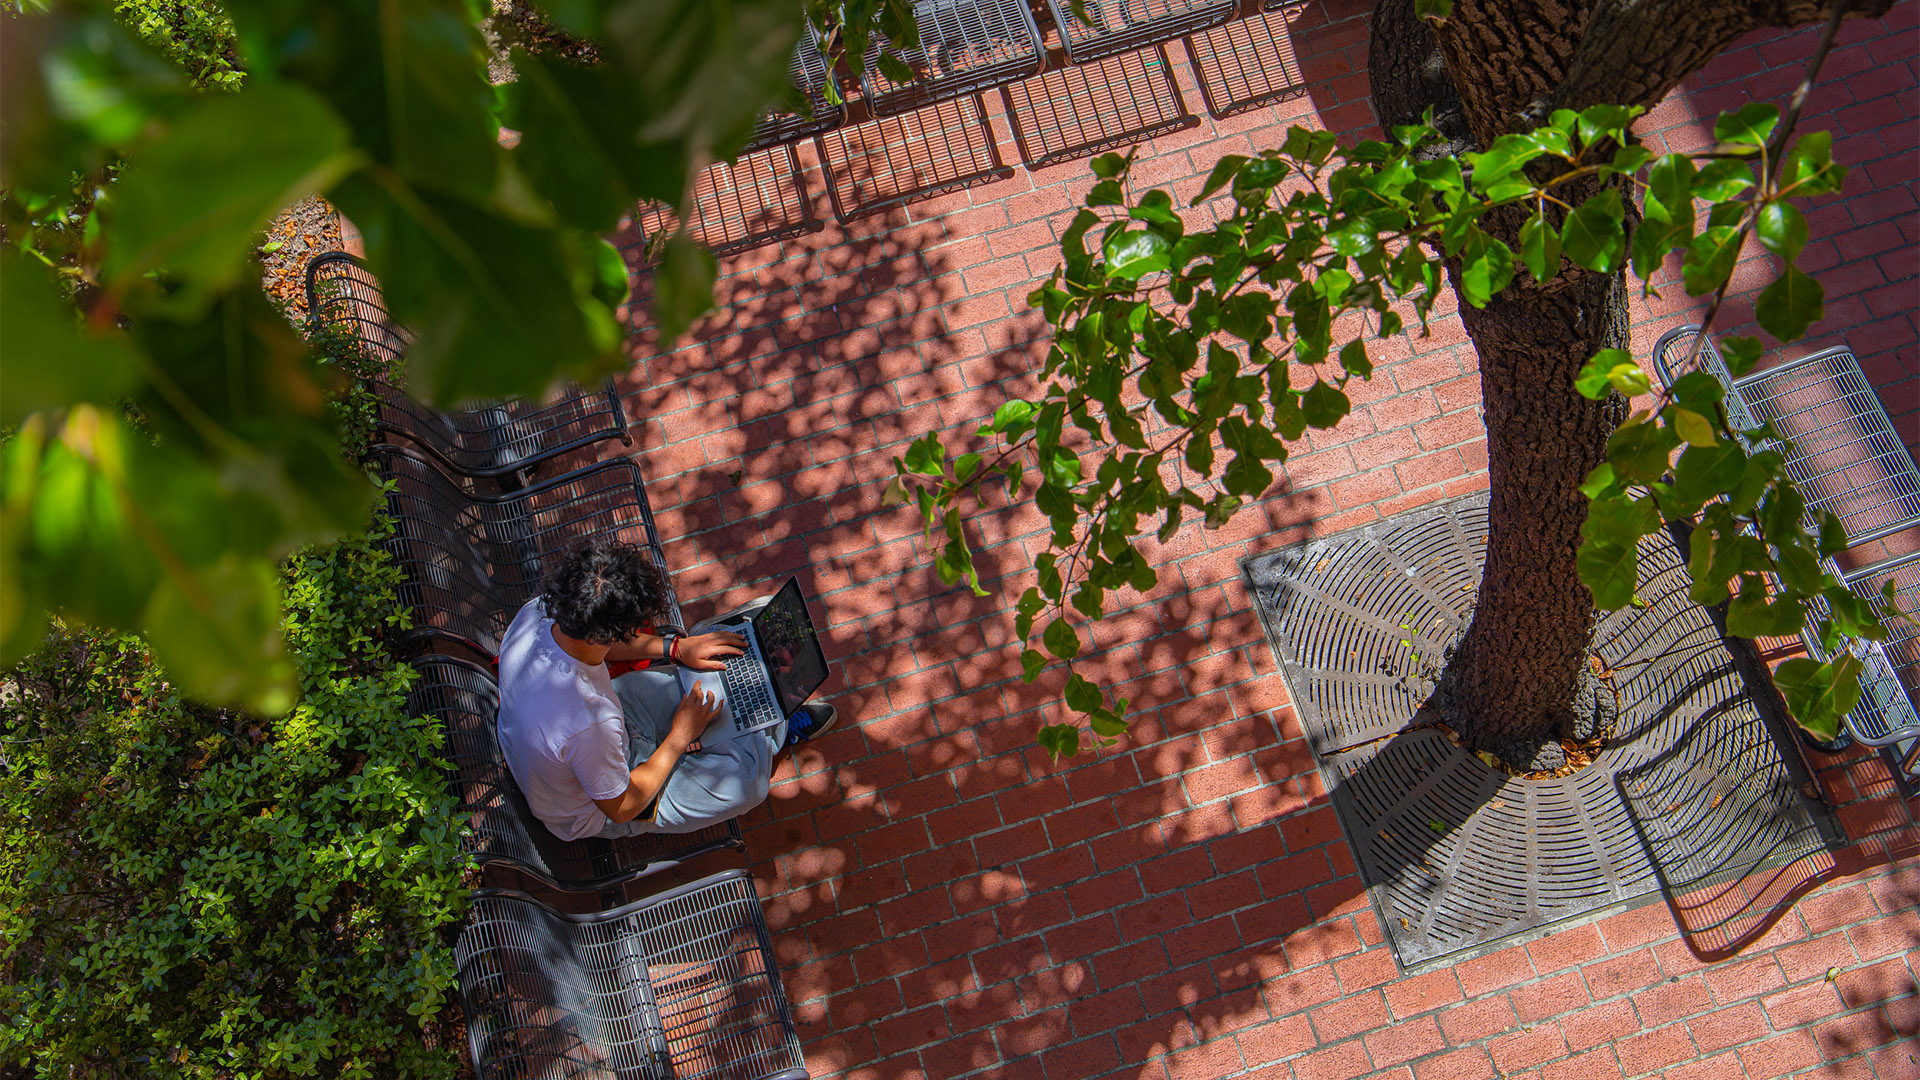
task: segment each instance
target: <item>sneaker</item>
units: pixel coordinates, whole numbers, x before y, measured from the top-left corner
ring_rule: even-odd
[[[807,701],[788,720],[787,735],[782,747],[783,751],[791,750],[815,738],[834,727],[837,719],[837,710],[830,702]]]

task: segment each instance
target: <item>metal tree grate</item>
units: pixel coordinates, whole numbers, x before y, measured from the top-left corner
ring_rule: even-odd
[[[1011,176],[1012,170],[1003,165],[982,105],[976,96],[939,103],[898,116],[884,117],[815,137],[836,218],[843,223],[922,199]]]
[[[1888,614],[1881,589],[1890,581],[1895,587],[1894,607],[1903,615],[1888,621],[1889,636],[1882,642],[1859,641],[1852,644],[1852,651],[1863,661],[1861,701],[1846,719],[1847,728],[1861,743],[1886,749],[1895,776],[1905,795],[1920,793],[1920,621],[1920,554],[1919,550],[1840,575],[1847,587],[1868,601],[1883,618]],[[1810,655],[1820,659],[1827,658],[1811,625],[1801,638]],[[1814,600],[1816,615],[1827,614],[1824,601]]]
[[[1210,116],[1220,119],[1304,92],[1304,81],[1287,26],[1303,7],[1296,3],[1189,36],[1183,43]]]
[[[720,257],[823,229],[824,224],[813,215],[810,195],[803,180],[796,153],[790,144],[742,155],[733,163],[719,162],[706,169],[695,184],[689,224],[696,238]],[[676,228],[672,208],[654,203],[643,210],[639,221],[644,232],[652,236],[667,234]]]
[[[1710,339],[1701,342],[1697,365],[1731,388],[1727,400],[1730,423],[1748,429],[1768,422],[1789,444],[1785,469],[1806,497],[1810,524],[1816,511],[1827,510],[1840,517],[1854,546],[1920,524],[1920,475],[1850,350],[1835,347],[1734,380]],[[1655,366],[1667,385],[1684,372],[1676,370],[1698,335],[1697,328],[1687,327],[1667,333],[1655,347]]]
[[[845,105],[828,102],[827,92],[830,76],[825,60],[820,56],[810,25],[803,33],[790,62],[790,81],[797,99],[796,104],[804,104],[804,110],[771,110],[761,117],[754,134],[742,151],[742,155],[758,150],[787,143],[831,129],[845,120]]]
[[[1594,645],[1616,674],[1623,709],[1613,739],[1592,766],[1564,778],[1529,782],[1496,773],[1434,728],[1405,731],[1427,689],[1421,671],[1442,659],[1466,627],[1488,528],[1484,494],[1244,562],[1244,572],[1339,818],[1400,963],[1409,965],[1483,949],[1503,938],[1637,900],[1823,849],[1822,825],[1797,793],[1796,779],[1741,690],[1733,665],[1708,614],[1687,601],[1684,565],[1665,537],[1650,539],[1642,553],[1649,607],[1604,615]],[[1683,810],[1688,833],[1673,831]]]
[[[1073,67],[1048,72],[1001,90],[1021,158],[1032,169],[1131,145],[1164,134],[1198,125],[1199,119],[1186,111],[1164,49],[1157,46],[1120,56],[1110,57],[1084,67]]]
[[[310,315],[329,328],[352,335],[372,359],[390,364],[400,362],[411,345],[412,335],[392,319],[385,304],[379,281],[358,257],[343,251],[332,251],[315,256],[306,267],[305,292]]]
[[[1226,22],[1235,16],[1238,0],[1087,0],[1082,7],[1088,21],[1082,23],[1071,1],[1048,0],[1056,23],[1071,61],[1080,64],[1172,39]]]
[[[1044,59],[1038,30],[1026,0],[920,0],[914,6],[922,47],[896,54],[915,74],[914,80],[896,84],[879,69],[880,47],[877,43],[867,54],[863,87],[869,109],[876,116],[890,115],[1013,82],[1040,70]]]

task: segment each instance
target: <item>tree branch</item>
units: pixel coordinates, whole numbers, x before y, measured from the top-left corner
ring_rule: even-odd
[[[1599,103],[1651,106],[1737,38],[1765,27],[1791,28],[1831,18],[1834,13],[1834,0],[1596,0],[1584,34],[1563,78],[1548,102],[1532,111],[1534,124],[1554,108],[1580,109]],[[1847,18],[1877,17],[1887,12],[1894,0],[1836,0]]]

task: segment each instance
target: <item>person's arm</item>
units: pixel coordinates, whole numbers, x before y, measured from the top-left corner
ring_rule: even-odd
[[[682,701],[675,711],[667,737],[644,762],[630,771],[627,790],[618,797],[593,800],[596,806],[614,823],[630,822],[655,799],[682,756],[699,750],[698,737],[720,710],[721,701],[697,686]]]
[[[746,641],[741,634],[722,631],[676,639],[678,643],[670,647],[659,635],[640,634],[612,646],[607,655],[607,662],[620,662],[668,658],[693,670],[714,671],[723,669],[727,658],[740,655],[745,651]]]

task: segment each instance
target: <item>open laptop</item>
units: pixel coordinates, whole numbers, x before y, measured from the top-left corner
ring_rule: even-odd
[[[762,730],[776,751],[785,738],[784,722],[827,678],[826,660],[796,578],[790,577],[769,603],[745,623],[721,625],[713,629],[738,632],[747,639],[747,653],[730,659],[724,672],[695,672],[681,666],[678,671],[683,693],[698,684],[722,699],[722,710],[702,735],[702,742],[720,742]]]

